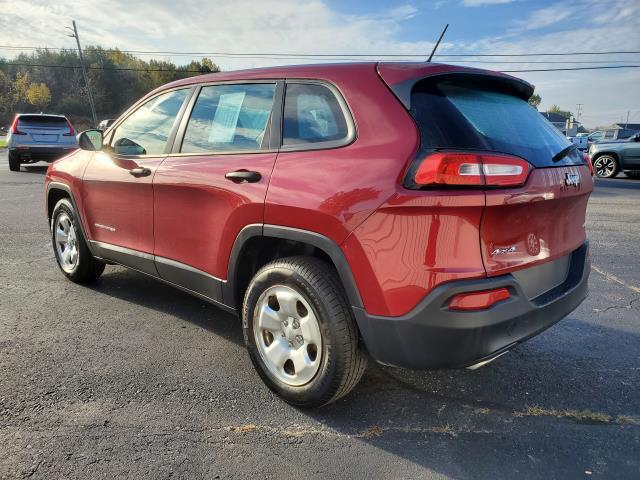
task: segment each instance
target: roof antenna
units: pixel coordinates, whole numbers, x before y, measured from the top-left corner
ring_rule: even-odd
[[[448,28],[449,24],[446,24],[437,41],[427,61],[425,62],[430,63],[444,35]]]

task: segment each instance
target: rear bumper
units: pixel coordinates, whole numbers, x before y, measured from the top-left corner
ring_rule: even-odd
[[[448,283],[435,288],[415,309],[401,317],[385,317],[368,315],[364,309],[354,307],[354,312],[361,332],[368,349],[373,358],[384,364],[417,369],[466,367],[494,357],[550,327],[574,310],[587,296],[590,265],[588,255],[588,244],[586,243],[571,254],[566,265],[566,276],[563,282],[552,289],[534,298],[528,298],[522,284],[528,275],[533,276],[538,274],[535,269],[519,270],[517,277],[511,274],[478,280],[467,280]],[[469,312],[448,310],[448,303],[453,295],[465,292],[506,287],[512,296],[488,309]]]
[[[76,150],[78,147],[74,145],[69,146],[51,147],[23,146],[24,147],[11,148],[8,152],[19,157],[21,162],[26,163],[41,161],[48,161],[50,162],[58,159]]]

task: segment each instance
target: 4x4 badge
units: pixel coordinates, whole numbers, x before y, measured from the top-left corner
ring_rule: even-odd
[[[578,187],[580,183],[580,179],[578,174],[569,173],[565,173],[565,184],[568,186],[573,186]]]

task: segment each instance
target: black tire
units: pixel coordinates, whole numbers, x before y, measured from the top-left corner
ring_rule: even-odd
[[[20,171],[20,159],[18,155],[13,152],[9,151],[8,157],[9,167],[10,171]]]
[[[594,170],[597,176],[601,178],[614,178],[620,171],[619,164],[617,158],[612,155],[604,154],[597,157],[593,160],[593,164]]]
[[[91,283],[98,279],[103,272],[105,267],[104,263],[94,258],[88,248],[80,226],[78,217],[71,202],[67,199],[63,198],[55,205],[52,216],[50,228],[52,244],[57,264],[64,275],[70,280],[76,283]],[[78,258],[74,268],[68,271],[63,268],[59,252],[56,243],[56,236],[55,227],[57,223],[57,218],[64,214],[70,218],[74,228],[76,239]]]
[[[259,270],[252,279],[244,297],[242,317],[245,342],[251,359],[257,371],[267,386],[290,404],[306,408],[318,407],[333,402],[350,392],[360,380],[366,368],[368,358],[360,337],[351,309],[338,276],[327,263],[312,257],[288,257],[271,262]],[[303,297],[312,308],[318,321],[322,338],[322,350],[319,369],[308,383],[300,386],[291,386],[280,380],[270,372],[259,352],[253,330],[257,303],[263,292],[269,288],[280,285],[290,287]]]
[[[640,170],[633,170],[631,171],[625,171],[625,173],[629,178],[634,179],[640,179]]]

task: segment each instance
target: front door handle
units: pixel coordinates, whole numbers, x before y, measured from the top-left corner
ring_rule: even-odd
[[[151,174],[151,170],[149,168],[143,167],[139,167],[129,170],[129,173],[133,176],[137,178],[148,176]]]
[[[225,178],[229,179],[236,183],[254,183],[260,181],[262,175],[258,172],[254,171],[238,170],[239,171],[228,172],[225,176]]]

